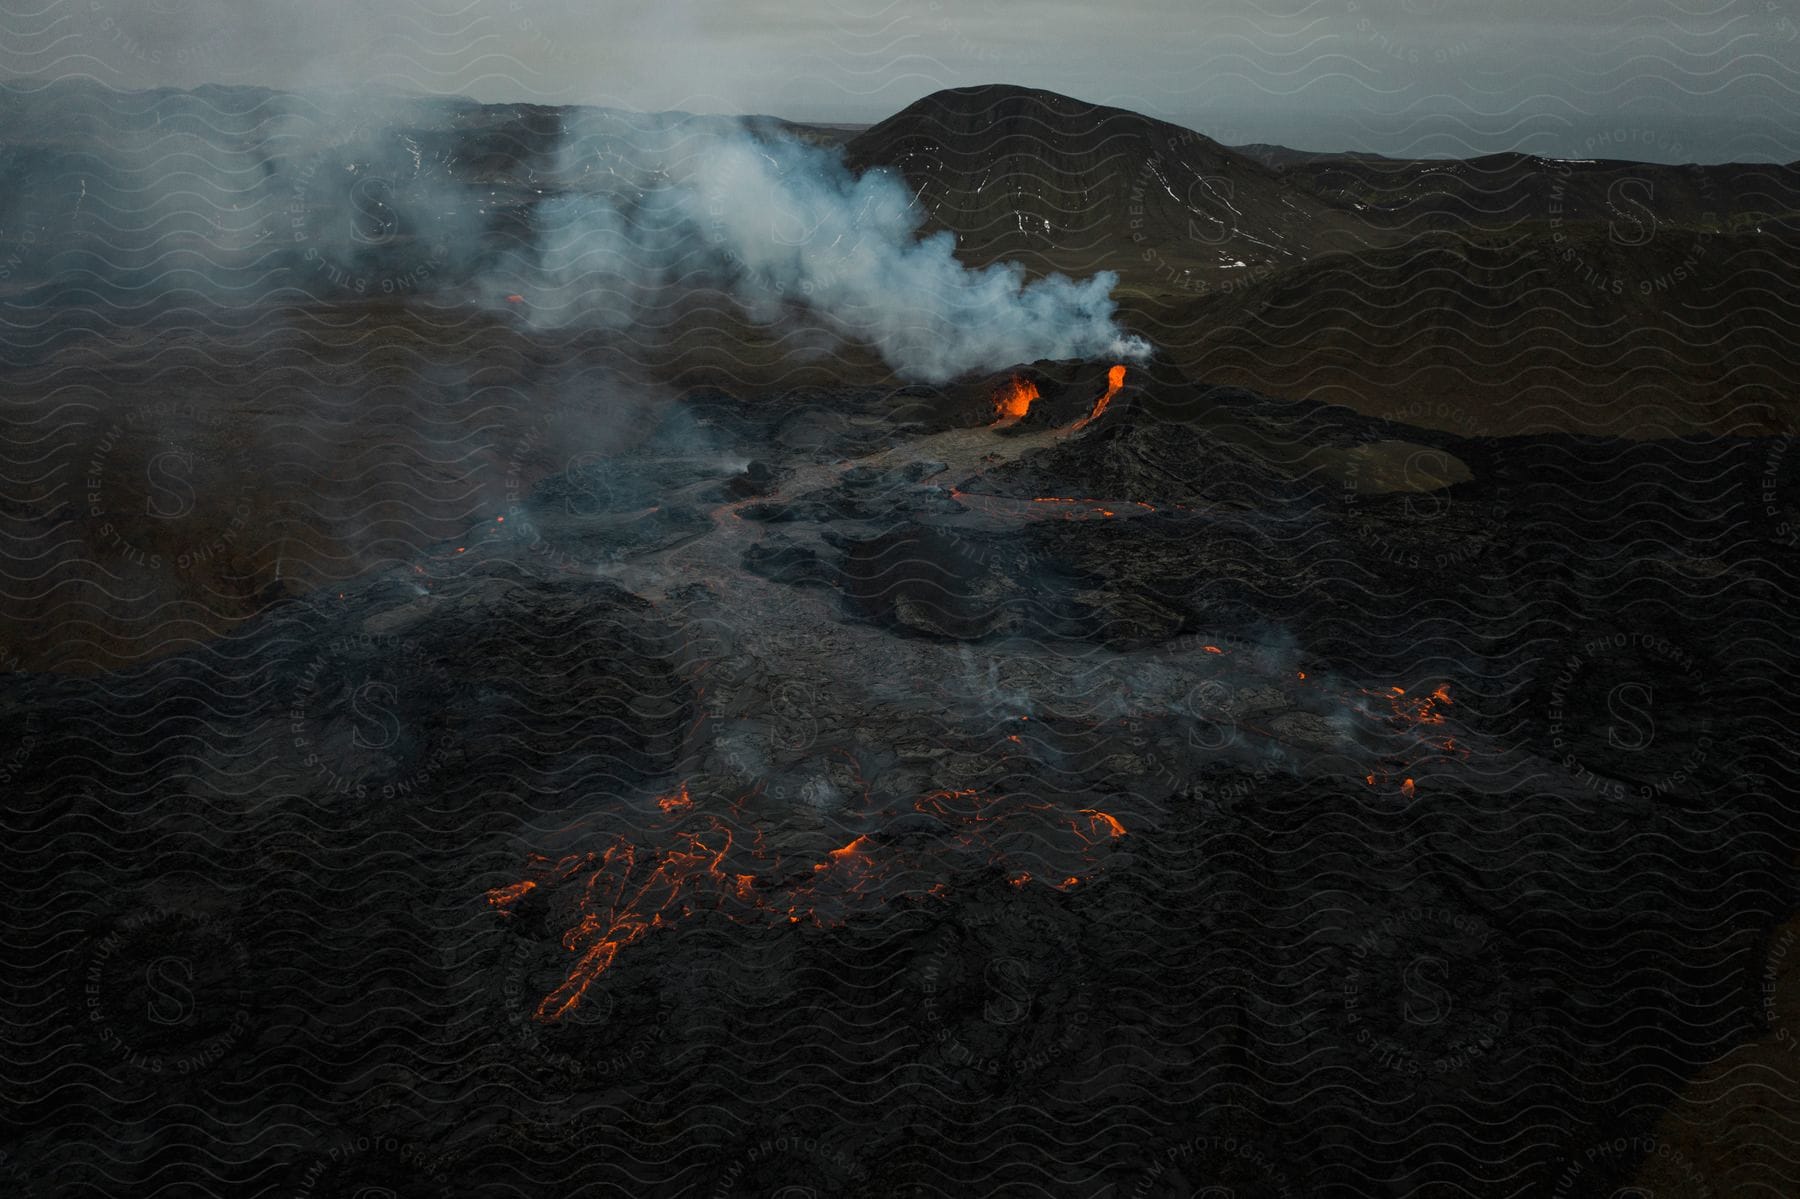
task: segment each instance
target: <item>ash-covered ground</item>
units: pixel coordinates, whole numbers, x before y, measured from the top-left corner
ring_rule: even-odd
[[[310,1195],[1601,1195],[1657,1164],[1673,1194],[1707,1194],[1693,1151],[1654,1132],[1671,1098],[1701,1066],[1768,1031],[1770,943],[1794,905],[1789,708],[1794,559],[1765,442],[1457,437],[1194,381],[1158,359],[1109,384],[1110,361],[1042,362],[935,387],[694,388],[646,410],[635,436],[516,491],[466,531],[401,565],[314,590],[291,589],[224,637],[109,674],[8,676],[5,697],[9,943],[19,970],[8,1033],[13,1127],[0,1173],[14,1193]],[[996,397],[1025,385],[1038,393],[1022,419],[996,419]]]

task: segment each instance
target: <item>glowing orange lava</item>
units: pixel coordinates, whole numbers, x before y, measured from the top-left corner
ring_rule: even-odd
[[[664,843],[659,849],[615,834],[604,849],[552,859],[531,854],[527,879],[487,891],[486,900],[501,915],[513,916],[527,901],[560,904],[575,920],[562,935],[562,946],[577,957],[564,982],[537,1004],[536,1019],[555,1022],[578,1004],[589,987],[613,965],[621,951],[654,931],[700,912],[717,912],[738,923],[841,925],[854,911],[882,900],[871,891],[889,878],[899,885],[925,865],[917,849],[897,849],[862,834],[801,869],[766,853],[760,831],[747,847],[716,817],[694,821],[695,802],[685,785],[655,803],[670,819],[649,831]],[[913,810],[935,816],[952,834],[943,844],[1001,872],[1015,888],[1040,881],[1013,862],[1003,844],[1033,845],[1032,853],[1042,853],[1041,831],[1066,830],[1085,871],[1045,884],[1066,891],[1098,871],[1100,851],[1127,832],[1121,821],[1101,810],[1084,809],[1057,819],[1054,806],[1045,801],[959,789],[934,792],[914,800]],[[949,886],[940,880],[922,889],[925,895],[942,898]],[[1035,825],[1041,836],[1015,836],[1023,825]]]
[[[1441,731],[1431,731],[1447,722],[1443,708],[1454,704],[1448,684],[1442,684],[1427,692],[1410,693],[1403,687],[1393,686],[1380,690],[1362,689],[1362,694],[1384,701],[1390,711],[1383,719],[1389,729],[1408,737],[1416,751],[1423,748],[1432,757],[1469,758],[1469,750],[1456,744],[1455,738],[1442,736]],[[1371,786],[1392,781],[1394,775],[1384,770],[1379,774],[1368,774],[1365,781]],[[1414,778],[1402,777],[1400,785],[1401,793],[1408,798],[1415,796],[1416,786]],[[1413,757],[1415,764],[1421,759]]]
[[[1387,721],[1396,729],[1422,725],[1443,725],[1446,719],[1439,705],[1453,705],[1448,684],[1441,684],[1428,693],[1409,694],[1405,688],[1393,686],[1381,691],[1363,689],[1363,694],[1383,700],[1392,709]]]
[[[1126,830],[1118,820],[1107,813],[1092,809],[1082,809],[1081,814],[1091,817],[1091,830],[1103,830],[1109,837],[1119,837],[1124,835]]]
[[[1023,418],[1027,413],[1032,402],[1040,397],[1039,390],[1035,383],[1019,375],[1015,375],[993,395],[997,419],[1004,421],[1013,421]]]
[[[1109,389],[1097,400],[1093,409],[1089,415],[1076,423],[1075,428],[1080,428],[1096,419],[1100,416],[1123,385],[1126,377],[1127,369],[1123,364],[1112,366],[1108,373]]]

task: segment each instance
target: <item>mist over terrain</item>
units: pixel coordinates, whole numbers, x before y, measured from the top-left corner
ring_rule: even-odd
[[[1202,130],[1231,144],[1278,143],[1306,150],[1463,158],[1510,151],[1582,158],[1598,136],[1631,136],[1646,148],[1625,156],[1659,162],[1800,160],[1800,137],[1787,115],[1800,80],[1800,32],[1792,5],[1776,0],[1515,0],[1501,12],[1474,0],[1221,0],[1198,10],[1181,0],[1142,0],[1123,12],[1060,0],[796,0],[779,11],[705,1],[612,0],[600,11],[579,0],[516,0],[488,5],[325,3],[302,12],[273,0],[87,0],[38,6],[0,21],[0,80],[87,77],[119,89],[228,83],[328,94],[378,85],[438,96],[465,95],[487,102],[779,115],[797,121],[873,123],[938,90],[997,82],[1050,88]]]
[[[363,296],[452,292],[477,303],[518,304],[535,324],[619,329],[658,321],[685,290],[724,288],[761,322],[784,317],[872,344],[903,377],[936,383],[975,368],[1044,357],[1142,356],[1114,321],[1113,273],[1102,271],[1078,282],[1056,274],[1030,279],[1013,263],[970,270],[957,261],[953,234],[917,237],[926,215],[897,175],[881,170],[849,173],[838,147],[809,143],[777,123],[588,111],[525,111],[525,147],[503,125],[484,137],[488,111],[473,105],[399,101],[387,94],[341,95],[323,101],[274,93],[204,93],[123,101],[105,136],[72,147],[51,141],[8,147],[15,185],[0,216],[15,238],[8,274],[61,277],[73,291],[39,297],[72,302],[84,285],[129,291],[140,305],[191,292],[225,303],[285,269],[303,286]],[[55,122],[79,138],[81,120],[53,97],[12,94],[12,113]]]

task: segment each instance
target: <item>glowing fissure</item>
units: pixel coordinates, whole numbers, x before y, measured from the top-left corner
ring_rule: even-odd
[[[590,986],[611,968],[621,952],[655,930],[704,911],[716,911],[739,923],[841,925],[854,911],[872,906],[870,889],[902,872],[924,866],[918,854],[889,849],[867,833],[797,870],[769,858],[759,833],[748,848],[716,817],[691,818],[694,802],[685,786],[657,800],[657,808],[687,825],[665,824],[651,830],[669,843],[658,849],[616,834],[605,848],[556,859],[532,854],[525,879],[486,892],[487,903],[503,915],[513,916],[529,898],[571,902],[576,920],[561,934],[562,947],[577,957],[564,982],[539,1002],[534,1015],[541,1021],[556,1021],[578,1005]],[[952,830],[952,846],[974,854],[1020,887],[1035,881],[1001,846],[1002,835],[1028,825],[1066,837],[1082,862],[1082,871],[1045,885],[1066,891],[1094,876],[1102,851],[1127,831],[1118,819],[1096,808],[1063,813],[1046,801],[986,795],[971,789],[936,791],[915,801],[913,808]],[[942,898],[949,886],[939,880],[916,893]]]
[[[1016,421],[1027,415],[1032,402],[1039,398],[1040,392],[1035,383],[1018,375],[1014,376],[996,392],[994,397],[995,411],[998,420],[1004,422]]]
[[[524,879],[487,891],[487,903],[509,917],[530,901],[568,905],[575,919],[560,937],[564,949],[577,956],[564,982],[537,1004],[536,1019],[555,1022],[578,1005],[588,989],[614,965],[620,953],[655,930],[704,912],[719,912],[739,924],[840,926],[855,912],[904,895],[944,898],[951,884],[941,879],[920,886],[892,884],[899,875],[931,864],[913,841],[890,846],[867,832],[797,867],[769,854],[760,831],[746,847],[720,819],[700,814],[685,783],[654,802],[666,819],[649,830],[655,846],[615,834],[603,848],[555,859],[533,854]],[[934,858],[948,848],[999,872],[1015,887],[1038,885],[1066,891],[1095,877],[1102,853],[1128,831],[1117,818],[1099,809],[1064,810],[1045,800],[954,789],[931,792],[913,801],[912,811],[932,817],[950,836],[932,842]],[[1468,752],[1439,731],[1452,700],[1447,684],[1411,695],[1401,686],[1360,692],[1379,702],[1377,719],[1394,732],[1411,733],[1437,754],[1467,757]],[[1011,834],[1028,831],[1049,832],[1075,853],[1082,868],[1055,881],[1038,879],[1008,846],[1032,841]],[[1369,786],[1394,785],[1408,799],[1417,791],[1412,776],[1378,769],[1365,777]],[[1224,655],[1222,647],[1204,645],[1207,654]],[[938,875],[952,867],[940,859]]]
[[[1096,419],[1104,412],[1114,397],[1123,386],[1127,375],[1127,368],[1121,363],[1110,368],[1108,375],[1108,387],[1105,393],[1099,397],[1089,415],[1076,422],[1073,427],[1077,429],[1082,428]]]
[[[1364,689],[1360,692],[1387,705],[1389,712],[1380,719],[1392,731],[1413,735],[1419,745],[1438,752],[1431,756],[1467,758],[1470,751],[1457,745],[1455,739],[1430,731],[1447,723],[1443,709],[1454,704],[1448,684],[1442,684],[1428,692],[1410,693],[1404,688],[1395,685],[1380,691]],[[1393,782],[1393,772],[1378,771],[1366,775],[1365,781],[1371,788]],[[1413,798],[1417,791],[1413,777],[1401,777],[1398,786],[1403,797]]]

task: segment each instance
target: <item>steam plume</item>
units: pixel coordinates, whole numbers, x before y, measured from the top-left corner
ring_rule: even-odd
[[[180,300],[197,293],[236,306],[283,291],[370,296],[460,292],[487,304],[529,298],[527,317],[542,324],[610,327],[630,336],[654,336],[702,288],[730,293],[755,319],[781,323],[790,349],[826,334],[871,344],[902,377],[928,383],[1039,358],[1140,358],[1150,348],[1117,325],[1113,272],[1031,279],[1017,262],[970,270],[956,259],[954,233],[921,236],[927,216],[899,175],[881,168],[854,175],[837,149],[806,142],[789,127],[765,119],[485,108],[466,101],[380,95],[314,97],[256,92],[164,93],[151,100],[102,91],[84,95],[108,136],[66,148],[53,136],[33,148],[1,216],[23,231],[6,273],[42,280],[35,303],[71,297],[140,312],[150,300]],[[47,94],[28,98],[48,130],[68,121]]]
[[[592,176],[595,161],[606,161],[609,188],[569,193],[539,210],[538,265],[541,281],[559,294],[534,310],[555,323],[594,320],[619,324],[666,297],[666,287],[704,282],[725,287],[759,320],[798,314],[875,347],[901,376],[936,383],[970,371],[1045,358],[1142,358],[1150,347],[1120,330],[1111,293],[1118,277],[1107,271],[1078,282],[1058,273],[1032,281],[1017,262],[969,270],[956,259],[953,233],[919,236],[926,217],[898,175],[880,169],[853,175],[837,152],[788,137],[717,126],[705,135],[671,140],[641,136],[573,139],[562,164],[565,174]]]

